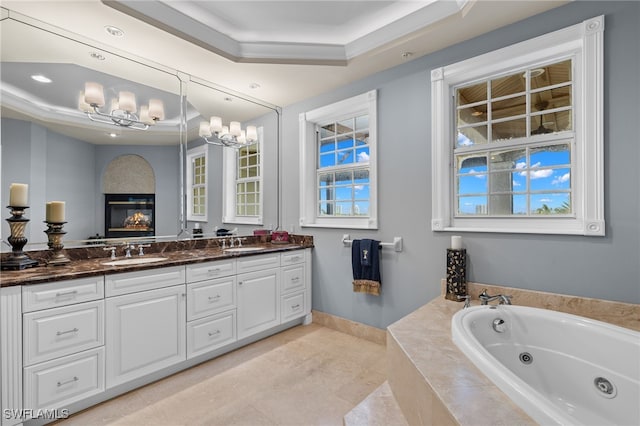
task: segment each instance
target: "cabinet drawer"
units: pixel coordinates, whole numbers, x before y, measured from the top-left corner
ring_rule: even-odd
[[[227,259],[223,260],[196,264],[186,265],[186,278],[188,283],[212,279],[215,278],[235,275],[236,271],[236,264],[235,259]]]
[[[187,357],[190,358],[213,350],[236,341],[236,311],[232,310],[227,312],[200,319],[187,324]]]
[[[100,276],[55,282],[43,284],[22,286],[22,296],[23,312],[27,312],[69,305],[77,303],[101,299],[104,297],[104,276]]]
[[[66,408],[72,403],[105,391],[105,365],[104,348],[101,347],[32,366],[24,369],[24,406],[33,409],[47,409]]]
[[[288,266],[282,268],[282,283],[281,290],[282,294],[290,293],[290,292],[298,290],[304,290],[305,286],[305,263],[301,264],[296,264]]]
[[[185,283],[185,266],[176,266],[166,268],[152,269],[120,274],[107,275],[105,279],[106,295],[108,297],[171,286]]]
[[[187,320],[190,321],[236,307],[236,277],[232,276],[213,280],[204,281],[187,285]]]
[[[285,322],[306,315],[306,310],[304,292],[298,292],[286,296],[282,296],[281,309],[281,322]]]
[[[297,250],[292,252],[281,253],[281,266],[284,266],[294,264],[305,263],[305,250]]]
[[[237,258],[237,273],[252,272],[280,266],[280,253],[269,253],[267,254],[255,255]]]
[[[23,314],[24,348],[24,366],[29,365],[103,345],[104,341],[104,301],[100,300],[53,309]]]

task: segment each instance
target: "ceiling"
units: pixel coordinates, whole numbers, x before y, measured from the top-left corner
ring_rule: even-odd
[[[383,70],[567,3],[567,0],[551,1],[424,0],[420,1],[208,1],[179,0],[159,1],[42,0],[20,1],[4,0],[2,7],[60,28],[64,32],[78,34],[98,47],[135,56],[167,66],[274,105],[285,106],[336,88]],[[125,33],[115,38],[104,29],[113,25]]]

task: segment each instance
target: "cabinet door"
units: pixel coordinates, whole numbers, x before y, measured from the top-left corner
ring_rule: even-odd
[[[109,388],[172,365],[186,359],[186,342],[185,338],[186,318],[186,286],[182,285],[110,298],[106,300],[107,387]]]
[[[238,329],[238,339],[242,339],[280,324],[280,268],[274,268],[266,270],[238,275],[238,287],[237,291],[238,299],[237,311]]]

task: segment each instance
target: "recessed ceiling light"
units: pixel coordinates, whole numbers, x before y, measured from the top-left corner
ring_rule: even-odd
[[[260,84],[254,82],[249,85],[250,90],[251,89],[257,89],[261,87]]]
[[[90,52],[90,57],[94,59],[102,61],[106,59],[105,56],[100,53],[96,52]]]
[[[232,102],[233,100],[233,98],[229,97],[225,97],[224,100],[228,102]]]
[[[115,133],[109,133],[108,135],[112,138],[116,138],[117,136],[117,134]]]
[[[40,74],[35,74],[37,75],[32,75],[31,78],[36,81],[42,83],[51,83],[52,81],[52,80],[45,76]]]
[[[116,37],[120,37],[124,36],[124,31],[114,26],[109,25],[104,27],[107,32],[108,33],[112,36]]]
[[[402,59],[406,60],[413,56],[413,52],[410,52],[406,51],[401,54],[402,58]]]

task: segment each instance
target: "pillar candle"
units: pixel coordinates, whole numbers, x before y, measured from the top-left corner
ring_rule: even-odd
[[[65,202],[61,201],[53,201],[48,203],[47,202],[46,211],[46,221],[52,223],[61,223],[65,221]]]
[[[10,186],[9,206],[16,207],[28,207],[28,184],[12,183]]]
[[[452,236],[451,239],[451,249],[458,250],[462,249],[462,237],[460,236]]]

